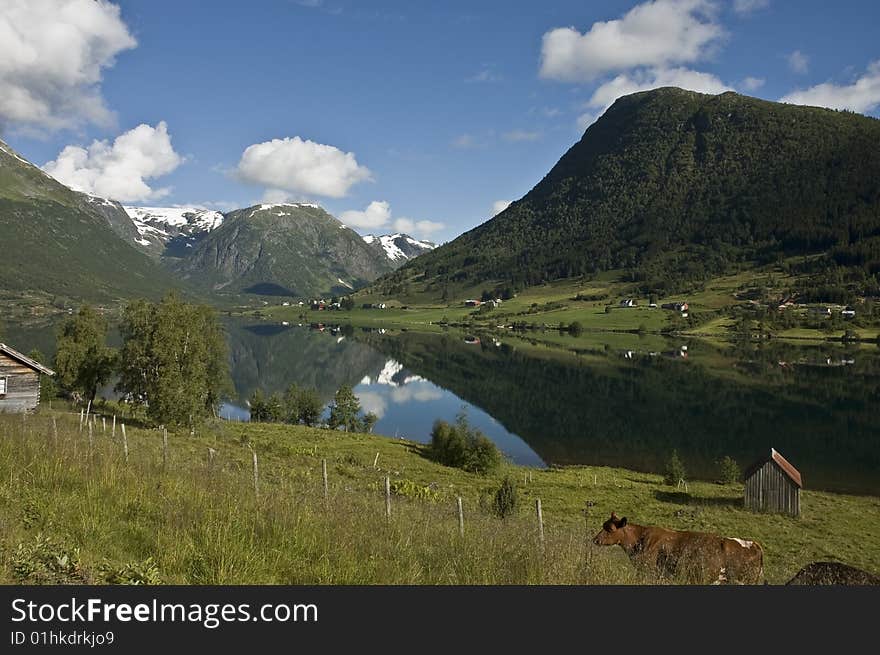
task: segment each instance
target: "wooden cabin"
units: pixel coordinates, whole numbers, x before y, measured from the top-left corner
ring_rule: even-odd
[[[54,371],[42,365],[5,344],[0,343],[0,412],[18,413],[32,411],[38,406],[40,398],[40,375],[55,375]]]
[[[793,516],[800,516],[800,491],[803,486],[801,473],[777,451],[771,447],[769,456],[759,460],[746,470],[744,486],[744,506],[749,510],[787,514]]]

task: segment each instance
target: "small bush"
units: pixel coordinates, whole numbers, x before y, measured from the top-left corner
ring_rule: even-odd
[[[719,467],[719,481],[723,484],[734,484],[740,481],[741,477],[741,471],[739,466],[735,460],[729,456],[726,456],[718,463]]]
[[[677,450],[673,450],[671,455],[666,464],[664,478],[664,482],[668,485],[676,486],[680,480],[686,479],[686,471],[684,465],[677,452]]]
[[[157,585],[162,583],[159,567],[151,556],[141,562],[129,562],[119,567],[115,567],[105,562],[101,570],[104,581],[109,584],[130,585]]]
[[[465,416],[461,415],[454,426],[442,420],[436,421],[432,430],[431,441],[428,451],[429,458],[443,465],[462,469],[471,472],[485,474],[491,472],[501,464],[502,456],[496,445],[480,431],[470,427]]]
[[[79,549],[68,547],[49,537],[37,534],[31,542],[19,543],[11,558],[13,574],[17,582],[23,584],[63,584],[82,583],[84,579],[80,563]]]
[[[577,337],[582,334],[584,329],[582,323],[578,321],[573,321],[568,328],[569,333],[573,336]]]
[[[506,518],[514,513],[516,509],[518,500],[516,486],[510,478],[506,476],[498,490],[496,491],[493,502],[493,512],[502,519]]]

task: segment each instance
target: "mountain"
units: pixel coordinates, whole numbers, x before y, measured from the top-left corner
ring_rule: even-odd
[[[222,224],[224,217],[222,213],[210,209],[195,207],[145,207],[125,206],[124,209],[135,229],[134,241],[143,249],[154,256],[185,257],[194,246],[211,231]]]
[[[494,218],[450,242],[408,263],[376,286],[381,290],[412,281],[432,294],[482,285],[502,285],[520,288],[548,280],[620,269],[646,291],[662,292],[687,288],[719,273],[756,262],[772,262],[791,255],[822,254],[799,264],[803,272],[816,273],[816,285],[844,279],[867,293],[877,291],[880,271],[880,120],[846,112],[768,102],[731,93],[712,96],[665,87],[619,98],[528,194]]]
[[[23,158],[4,142],[0,141],[0,250],[1,256],[0,291],[13,294],[30,293],[103,302],[134,296],[156,297],[166,289],[179,286],[170,275],[129,243],[138,233],[120,204],[71,190]]]
[[[437,248],[435,243],[424,241],[419,241],[405,234],[396,233],[394,234],[377,236],[371,235],[363,236],[363,240],[378,253],[388,258],[395,269],[409,260]]]
[[[360,236],[317,205],[299,204],[262,204],[228,213],[220,226],[209,233],[195,246],[189,256],[173,264],[173,270],[187,280],[203,288],[232,293],[242,292],[263,295],[287,295],[303,297],[331,293],[345,293],[363,286],[392,269],[388,259],[371,248]]]

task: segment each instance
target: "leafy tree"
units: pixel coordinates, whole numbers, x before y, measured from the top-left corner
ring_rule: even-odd
[[[518,502],[517,488],[509,476],[505,476],[500,486],[497,490],[494,497],[492,506],[494,513],[502,519],[506,518],[515,512]]]
[[[297,424],[300,420],[300,400],[301,390],[295,383],[290,385],[284,394],[283,401],[283,420],[287,423]]]
[[[106,319],[89,305],[83,305],[76,315],[67,318],[61,326],[57,339],[56,370],[61,386],[68,391],[80,393],[93,401],[99,387],[107,382],[113,373],[116,361],[116,352],[106,345],[108,326]]]
[[[437,420],[433,426],[428,454],[430,458],[446,466],[460,468],[467,471],[485,474],[492,471],[501,463],[502,457],[496,445],[481,432],[470,427],[466,415],[461,413],[453,426],[442,420]]]
[[[280,422],[284,416],[284,411],[281,397],[277,393],[267,397],[263,394],[262,390],[258,388],[253,394],[249,402],[250,408],[250,418],[252,422],[267,422],[271,423]]]
[[[337,429],[341,428],[348,432],[357,431],[362,425],[358,415],[361,410],[360,402],[349,385],[344,385],[335,393],[334,402],[331,406],[330,416],[328,421],[330,429]]]
[[[672,453],[667,461],[665,469],[664,482],[669,485],[677,485],[680,480],[686,479],[686,471],[684,465],[677,452],[677,450],[673,450]]]
[[[340,302],[341,309],[346,311],[350,311],[354,309],[355,303],[354,299],[350,296],[345,296]]]
[[[378,415],[372,412],[367,412],[364,416],[362,420],[362,431],[368,433],[372,432],[373,428],[379,419]]]
[[[299,421],[308,426],[313,426],[318,423],[324,410],[324,405],[315,389],[310,388],[300,390],[298,401],[299,417]]]
[[[719,467],[719,481],[723,484],[734,484],[740,480],[742,475],[740,468],[736,461],[729,456],[726,456],[718,463]]]
[[[117,389],[128,394],[130,398],[145,405],[147,416],[158,424],[194,425],[197,420],[216,413],[220,400],[230,389],[226,342],[223,330],[214,312],[210,307],[185,303],[173,291],[157,304],[142,300],[132,302],[125,308],[120,326],[123,343],[121,354],[120,380]]]
[[[579,321],[574,321],[569,325],[568,330],[571,335],[576,337],[580,336],[583,332],[583,324]]]
[[[50,401],[58,395],[58,387],[54,377],[47,375],[40,375],[40,395],[42,399]],[[32,359],[37,362],[44,365],[49,366],[49,362],[43,353],[38,349],[34,349],[27,355]]]

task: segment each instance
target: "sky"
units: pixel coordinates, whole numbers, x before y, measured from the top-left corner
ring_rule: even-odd
[[[207,207],[225,211],[262,202],[316,202],[363,234],[401,231],[442,243],[479,224],[528,192],[618,96],[659,86],[677,86],[714,94],[730,90],[766,99],[844,109],[880,117],[880,4],[874,0],[753,0],[541,1],[255,0],[251,2],[179,0],[0,0],[0,137],[34,163],[73,188],[131,205]]]

